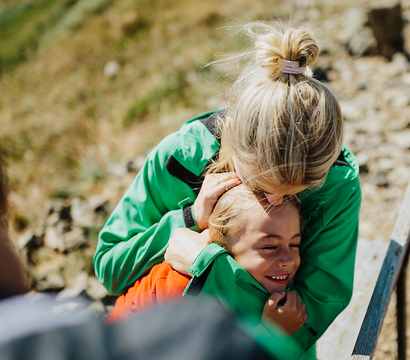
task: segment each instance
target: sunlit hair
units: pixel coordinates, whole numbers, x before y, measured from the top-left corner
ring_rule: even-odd
[[[207,173],[215,173],[234,170],[232,155],[234,154],[243,173],[249,178],[257,178],[276,185],[305,186],[310,187],[322,184],[331,166],[340,154],[343,136],[343,124],[341,111],[336,97],[327,86],[313,78],[309,67],[303,74],[288,74],[281,71],[280,59],[298,61],[300,67],[308,66],[317,58],[319,51],[317,44],[307,31],[295,29],[279,30],[272,26],[262,23],[251,23],[243,28],[255,41],[253,50],[234,58],[250,57],[249,63],[229,91],[227,112],[218,124],[221,140],[221,146],[218,159],[208,167]],[[230,130],[226,124],[226,120],[230,119]]]
[[[286,206],[294,206],[298,211],[300,222],[300,226],[302,231],[303,223],[300,208],[300,200],[294,195],[285,198],[281,205],[274,206],[268,203],[264,194],[255,193],[243,184],[241,184],[230,189],[221,196],[216,204],[212,213],[209,218],[208,227],[212,241],[223,247],[226,247],[227,242],[239,231],[243,228],[244,221],[247,221],[247,214],[258,207],[262,206],[266,212],[271,213],[280,208]]]

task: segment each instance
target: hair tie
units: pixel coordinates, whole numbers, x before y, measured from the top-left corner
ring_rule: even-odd
[[[284,73],[291,74],[299,74],[304,73],[307,67],[300,67],[298,61],[292,61],[283,59],[279,59],[278,61],[281,66],[282,64],[283,68],[280,70]]]

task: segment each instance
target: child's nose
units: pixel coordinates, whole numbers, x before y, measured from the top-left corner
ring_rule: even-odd
[[[293,266],[295,262],[293,257],[289,250],[290,249],[282,249],[280,253],[279,252],[279,257],[277,261],[278,265],[282,267]]]

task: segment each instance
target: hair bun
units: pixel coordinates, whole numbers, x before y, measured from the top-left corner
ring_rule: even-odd
[[[258,36],[255,43],[256,51],[256,60],[261,67],[269,69],[272,74],[280,71],[283,67],[278,63],[281,59],[285,60],[298,61],[300,67],[308,66],[318,57],[319,49],[316,42],[307,31],[296,29],[288,29],[283,33],[273,28],[272,27],[269,33]]]

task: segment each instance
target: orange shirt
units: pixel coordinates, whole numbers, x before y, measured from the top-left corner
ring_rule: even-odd
[[[136,281],[134,285],[124,294],[117,299],[115,306],[106,322],[108,324],[118,322],[140,313],[153,306],[160,306],[167,302],[174,301],[184,301],[182,294],[185,288],[188,284],[191,278],[173,269],[170,265],[164,262],[155,265],[147,275]]]

